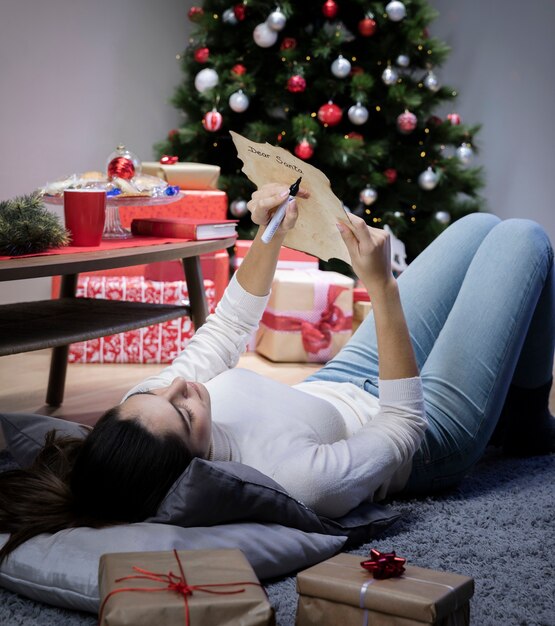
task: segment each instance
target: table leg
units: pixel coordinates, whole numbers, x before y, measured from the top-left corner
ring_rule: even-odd
[[[69,351],[69,345],[56,347],[52,349],[51,360],[46,399],[47,406],[59,407],[62,404],[64,393],[67,368],[67,363]],[[75,297],[77,285],[78,274],[69,274],[61,276],[60,298]]]
[[[208,308],[199,256],[182,259],[184,268],[188,291],[192,320],[196,331],[205,321],[208,314]]]

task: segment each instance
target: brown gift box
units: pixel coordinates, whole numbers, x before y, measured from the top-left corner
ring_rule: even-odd
[[[155,580],[133,568],[140,568],[165,579],[171,571],[173,583],[180,578],[180,568],[174,551],[105,554],[100,558],[99,571],[99,586],[101,609],[99,617],[99,626],[151,626],[155,624],[166,626],[230,626],[238,624],[245,626],[271,626],[275,624],[274,613],[265,593],[249,563],[240,550],[216,550],[177,551],[182,566],[187,585],[204,587],[208,590],[194,589],[187,597],[177,591],[168,589],[168,582]],[[189,620],[186,614],[186,601],[189,608]],[[233,583],[223,586],[209,586],[223,583]],[[118,588],[127,590],[114,593]],[[155,592],[144,590],[161,589]]]
[[[183,189],[192,190],[217,189],[220,172],[220,167],[215,165],[209,164],[189,162],[178,162],[174,164],[162,164],[158,162],[148,162],[142,162],[142,172],[151,175],[161,178],[167,181],[169,185],[176,185]]]
[[[321,271],[317,269],[276,270],[269,301],[256,336],[256,352],[275,362],[326,362],[336,354],[348,341],[352,335],[353,289],[354,280],[337,272]],[[303,342],[302,322],[308,322],[317,330],[322,319],[330,309],[330,300],[333,300],[331,307],[336,312],[329,343],[319,349],[307,351]]]
[[[299,573],[297,577],[297,589],[299,596],[296,625],[341,626],[413,626],[425,624],[445,626],[467,626],[469,622],[469,601],[473,594],[474,582],[472,578],[456,574],[431,570],[407,565],[405,573],[400,577],[377,580],[359,565],[364,557],[342,553],[328,560]]]
[[[361,301],[355,301],[353,305],[353,332],[358,329],[360,325],[372,310],[372,306],[371,302]]]

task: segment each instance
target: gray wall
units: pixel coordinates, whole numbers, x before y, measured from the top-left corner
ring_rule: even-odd
[[[120,141],[132,148],[144,161],[153,158],[152,145],[179,121],[178,113],[166,102],[182,77],[175,55],[185,47],[189,26],[187,11],[193,0],[47,0],[2,0],[0,11],[0,199],[28,192],[50,180],[75,172],[104,168],[106,157]],[[478,161],[485,165],[487,180],[485,194],[490,210],[502,217],[527,216],[540,222],[555,241],[555,126],[552,122],[555,91],[553,65],[555,58],[555,39],[552,34],[555,11],[554,0],[536,0],[526,5],[514,0],[431,0],[442,15],[432,24],[431,33],[447,41],[454,49],[439,77],[459,90],[460,95],[455,108],[467,123],[482,122],[484,127],[480,135],[481,154]],[[49,297],[48,280],[0,283],[0,302]]]

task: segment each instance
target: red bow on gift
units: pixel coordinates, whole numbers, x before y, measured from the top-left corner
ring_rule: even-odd
[[[379,579],[384,579],[401,576],[405,570],[406,559],[401,557],[397,557],[395,551],[388,553],[382,553],[375,549],[371,549],[370,554],[370,559],[361,562],[361,566],[368,571],[372,573],[374,578]]]
[[[261,323],[275,331],[301,331],[303,346],[308,353],[317,353],[321,350],[328,348],[331,343],[333,333],[345,330],[349,330],[352,326],[352,317],[344,314],[340,307],[334,304],[336,299],[346,288],[336,285],[329,285],[326,308],[321,314],[319,321],[314,323],[290,316],[280,316],[265,310]]]
[[[184,622],[185,626],[190,626],[190,615],[188,597],[195,591],[219,595],[232,595],[245,592],[244,587],[236,590],[231,590],[213,589],[216,588],[252,585],[261,587],[261,584],[249,581],[244,581],[228,583],[220,583],[189,585],[186,579],[183,567],[179,555],[174,548],[173,553],[177,562],[179,570],[178,576],[171,571],[167,574],[153,572],[134,566],[133,568],[138,574],[123,577],[115,580],[118,582],[134,579],[145,579],[161,583],[163,586],[158,588],[132,587],[128,587],[115,589],[108,593],[103,602],[100,608],[99,615],[99,625],[102,624],[102,620],[106,604],[110,597],[118,593],[125,592],[163,592],[168,591],[177,593],[183,597],[184,605]]]
[[[170,165],[174,164],[178,162],[178,156],[173,156],[165,155],[160,158],[160,163],[166,165]]]

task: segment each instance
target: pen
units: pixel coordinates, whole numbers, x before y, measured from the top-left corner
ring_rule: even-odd
[[[283,220],[285,215],[287,206],[294,198],[297,195],[302,177],[299,177],[290,187],[289,192],[289,196],[276,210],[266,228],[261,238],[264,243],[269,243]]]

